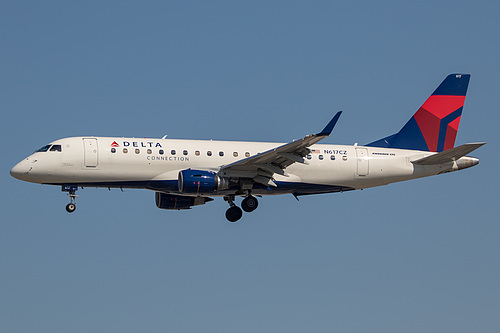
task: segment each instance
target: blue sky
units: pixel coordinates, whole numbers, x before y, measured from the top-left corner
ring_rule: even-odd
[[[0,5],[0,80],[1,134],[4,151],[1,161],[0,240],[0,331],[5,332],[203,332],[443,332],[498,332],[500,304],[498,197],[499,81],[498,4],[490,1],[352,2],[311,1],[175,2],[90,1],[80,2],[3,1]],[[78,210],[70,215],[63,209],[69,199],[58,188],[21,182],[9,176],[10,168],[37,148],[61,137],[85,135],[183,138],[287,142],[322,129],[337,110],[345,111],[327,143],[367,143],[398,131],[448,73],[472,73],[456,144],[484,141],[489,143],[472,154],[482,159],[479,166],[461,172],[349,193],[303,197],[298,203],[291,195],[261,199],[259,209],[233,225],[223,218],[227,205],[221,199],[183,213],[157,210],[151,191],[88,189],[79,191]]]

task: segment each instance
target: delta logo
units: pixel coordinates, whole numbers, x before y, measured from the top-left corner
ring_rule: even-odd
[[[151,141],[145,142],[141,142],[135,141],[131,142],[127,141],[123,141],[123,147],[128,147],[130,146],[134,147],[151,148],[162,148],[162,145],[158,142],[149,142]],[[111,147],[120,147],[120,145],[115,141],[114,140],[111,144]]]

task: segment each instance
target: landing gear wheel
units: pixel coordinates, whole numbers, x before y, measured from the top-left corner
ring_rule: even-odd
[[[64,192],[68,192],[68,196],[70,197],[70,203],[66,205],[66,210],[69,214],[70,213],[74,212],[76,209],[76,199],[77,197],[76,192],[79,186],[72,184],[69,185],[62,185],[62,191]]]
[[[76,209],[76,205],[74,203],[70,203],[66,205],[66,211],[70,213],[74,212]]]
[[[231,206],[226,212],[226,217],[230,222],[234,222],[238,221],[242,216],[243,214],[242,209],[236,206]]]
[[[251,212],[255,210],[258,206],[258,200],[253,196],[248,196],[243,200],[241,204],[242,208],[245,212]]]

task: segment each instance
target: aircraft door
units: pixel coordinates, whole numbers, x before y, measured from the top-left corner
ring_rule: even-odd
[[[369,160],[368,155],[367,148],[356,148],[357,164],[357,176],[359,176],[364,177],[368,175],[369,171]]]
[[[86,167],[97,167],[98,163],[98,150],[97,139],[95,138],[85,138],[83,139],[84,147],[84,163]]]

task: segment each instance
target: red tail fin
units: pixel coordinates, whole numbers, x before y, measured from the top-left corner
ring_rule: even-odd
[[[470,76],[469,74],[450,74],[445,79],[408,122],[398,133],[369,144],[368,146],[408,149],[437,152],[453,148],[458,129]]]

